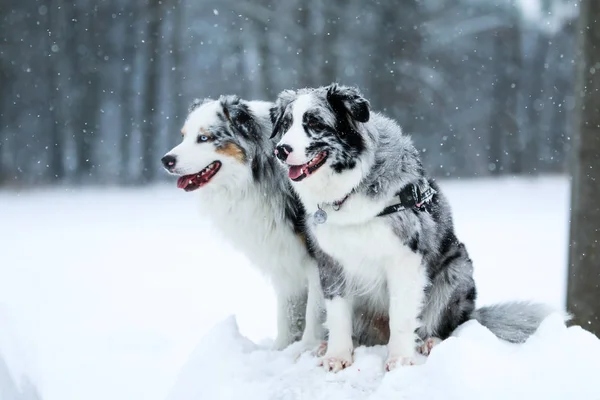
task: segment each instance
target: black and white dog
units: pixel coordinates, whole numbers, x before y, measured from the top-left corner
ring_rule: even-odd
[[[544,305],[528,303],[509,303],[475,310],[476,291],[472,263],[463,244],[455,236],[450,207],[436,183],[426,176],[417,151],[395,122],[384,116],[370,111],[370,104],[357,89],[334,84],[327,87],[281,92],[271,113],[274,137],[280,137],[275,153],[286,168],[289,179],[307,211],[307,224],[311,240],[315,240],[321,283],[325,298],[329,336],[327,352],[322,362],[327,370],[339,371],[352,363],[353,344],[351,338],[353,308],[364,307],[389,316],[390,333],[386,369],[413,364],[416,346],[426,355],[436,342],[445,339],[461,324],[470,319],[476,319],[499,337],[510,342],[523,342],[552,310]]]
[[[222,96],[217,100],[194,101],[182,130],[183,141],[162,158],[163,165],[171,174],[179,175],[177,186],[186,191],[196,191],[203,214],[228,241],[248,258],[272,283],[277,299],[277,337],[274,344],[275,349],[282,349],[302,336],[301,350],[316,347],[324,337],[322,326],[322,297],[316,261],[306,242],[305,213],[284,172],[273,155],[275,143],[269,139],[272,129],[269,112],[274,103],[243,100],[236,96]],[[389,334],[387,320],[360,309],[356,311],[355,342],[368,345],[385,343]]]

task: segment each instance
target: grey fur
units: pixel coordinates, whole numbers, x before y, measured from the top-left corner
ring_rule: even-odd
[[[555,311],[547,305],[522,301],[523,302],[513,302],[494,305],[480,308],[472,314],[472,318],[476,320],[495,334],[498,338],[514,343],[523,343],[535,332],[543,320]],[[565,319],[570,318],[565,315]]]

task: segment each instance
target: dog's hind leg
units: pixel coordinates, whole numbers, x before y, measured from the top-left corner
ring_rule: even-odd
[[[273,345],[274,350],[282,350],[294,342],[299,340],[304,328],[305,322],[304,318],[306,311],[306,307],[307,297],[305,292],[303,295],[292,295],[283,291],[276,292],[277,298],[277,336]]]
[[[426,301],[421,314],[421,325],[418,331],[420,338],[424,340],[434,337],[445,339],[461,324],[470,319],[475,306],[476,292],[475,285],[472,275],[472,264],[463,246],[457,246],[454,252],[450,252],[440,264],[437,271],[433,276],[429,286],[426,291]]]

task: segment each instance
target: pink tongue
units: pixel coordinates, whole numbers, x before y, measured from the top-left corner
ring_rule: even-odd
[[[302,175],[302,169],[303,165],[298,165],[300,166],[291,166],[288,171],[288,175],[290,179],[296,179]]]
[[[188,185],[193,178],[193,175],[187,175],[179,178],[178,177],[177,184],[178,188],[183,189],[188,186]]]

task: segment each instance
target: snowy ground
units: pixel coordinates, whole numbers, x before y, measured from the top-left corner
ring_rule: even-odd
[[[550,319],[531,349],[515,350],[493,340],[482,327],[469,326],[460,337],[442,345],[421,370],[393,372],[398,379],[382,378],[379,360],[384,349],[359,350],[355,367],[368,376],[359,381],[349,380],[355,369],[337,377],[327,376],[311,364],[314,360],[305,355],[295,364],[288,353],[278,354],[261,350],[246,354],[242,352],[257,346],[240,338],[234,322],[226,317],[234,313],[242,335],[255,343],[265,344],[275,331],[274,297],[269,287],[240,254],[214,237],[195,207],[192,195],[177,190],[174,185],[128,191],[107,189],[34,191],[19,194],[0,191],[0,328],[7,325],[16,333],[25,357],[11,369],[15,375],[26,374],[39,390],[44,400],[164,399],[170,394],[178,400],[186,394],[223,386],[223,374],[236,377],[241,389],[249,390],[248,381],[257,363],[269,364],[267,373],[294,371],[303,379],[318,379],[311,391],[326,386],[331,394],[339,386],[354,388],[345,398],[362,398],[381,382],[381,397],[392,387],[406,388],[403,383],[414,379],[413,389],[430,386],[448,393],[470,384],[474,394],[481,385],[470,380],[473,370],[495,374],[493,367],[508,374],[514,361],[527,366],[529,352],[547,351],[535,366],[566,369],[564,352],[573,350],[572,359],[584,366],[579,354],[593,352],[598,341],[578,330],[562,330]],[[475,265],[481,305],[509,299],[535,299],[563,307],[568,223],[568,185],[564,178],[546,178],[538,180],[518,180],[441,182],[453,206],[458,234],[466,243]],[[264,376],[253,388],[272,390],[274,376]],[[530,379],[558,379],[543,369]],[[453,376],[455,380],[433,385],[436,375]],[[0,356],[15,349],[3,342],[0,334]],[[566,337],[582,339],[568,347]],[[203,377],[193,373],[202,369]],[[448,361],[461,358],[457,364]]]

